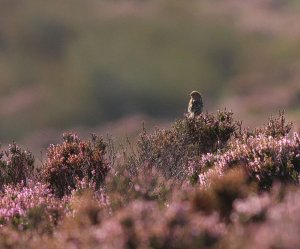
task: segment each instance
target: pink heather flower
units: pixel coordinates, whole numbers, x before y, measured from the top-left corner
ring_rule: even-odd
[[[60,210],[64,212],[66,201],[66,199],[60,200],[56,199],[51,192],[47,185],[40,183],[41,182],[34,183],[30,181],[27,187],[22,183],[16,186],[6,185],[1,195],[0,202],[0,220],[3,223],[8,223],[12,218],[17,217],[25,217],[28,211],[33,208],[42,206],[46,208],[46,210],[52,210],[56,209]]]

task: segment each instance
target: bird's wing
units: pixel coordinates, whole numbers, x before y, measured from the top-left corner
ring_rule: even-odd
[[[193,101],[192,98],[189,102],[188,108],[188,112],[191,113],[193,112]]]
[[[194,101],[192,105],[191,111],[195,113],[201,113],[203,108],[203,102],[199,100],[200,101]]]

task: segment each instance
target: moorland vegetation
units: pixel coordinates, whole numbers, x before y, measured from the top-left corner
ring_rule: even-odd
[[[300,136],[298,132],[291,134],[292,124],[286,121],[283,113],[269,119],[266,125],[254,129],[244,128],[242,122],[235,120],[233,112],[224,110],[216,113],[202,113],[199,117],[178,119],[169,129],[157,129],[153,132],[148,132],[144,126],[137,141],[128,142],[127,146],[116,147],[112,140],[93,135],[90,140],[83,141],[74,133],[65,133],[60,144],[49,146],[46,157],[41,167],[37,167],[32,154],[15,144],[11,144],[8,149],[0,153],[0,247],[9,249],[24,248],[117,248],[135,249],[252,248],[295,248],[299,245],[300,209],[299,175],[300,171]]]

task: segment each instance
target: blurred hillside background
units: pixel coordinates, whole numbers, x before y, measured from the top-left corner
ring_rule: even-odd
[[[233,110],[237,118],[243,120],[245,125],[263,124],[270,114],[277,114],[279,110],[285,109],[289,120],[300,123],[300,0],[253,0],[249,1],[231,0],[193,0],[189,1],[171,0],[72,0],[32,1],[12,0],[0,0],[0,143],[5,144],[14,140],[34,150],[45,148],[49,143],[61,138],[61,131],[72,130],[84,133],[93,132],[130,133],[141,127],[142,120],[148,120],[149,125],[165,125],[182,116],[186,109],[190,90],[198,90],[203,93],[206,110],[211,111],[226,107]]]

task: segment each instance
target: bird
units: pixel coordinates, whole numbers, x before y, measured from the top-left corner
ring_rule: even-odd
[[[203,103],[201,95],[198,91],[192,91],[190,94],[190,99],[188,107],[188,116],[191,118],[193,118],[200,115],[202,113],[203,109]]]

